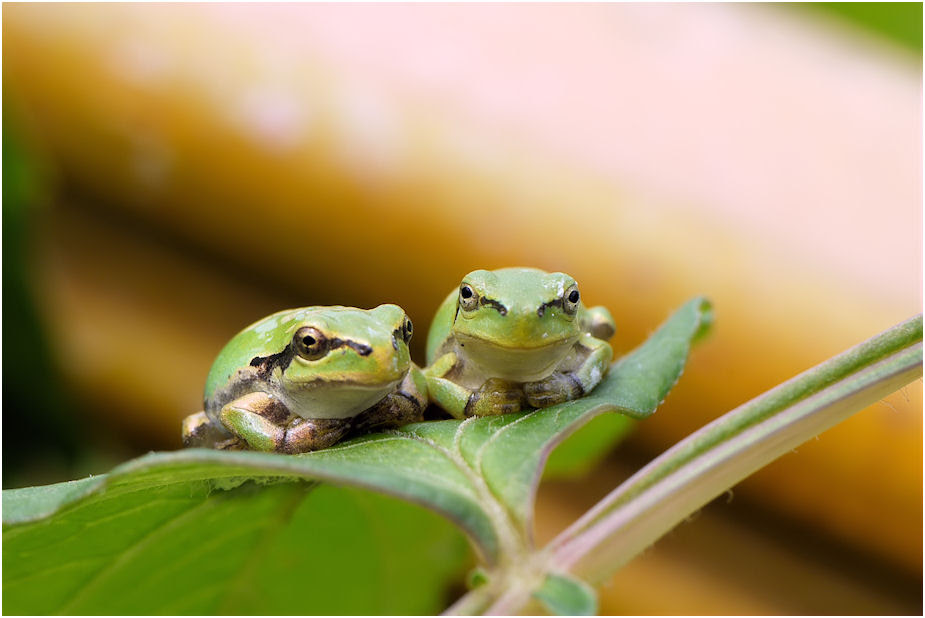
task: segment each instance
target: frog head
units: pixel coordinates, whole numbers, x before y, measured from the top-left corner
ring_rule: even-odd
[[[410,368],[409,342],[412,334],[412,323],[401,308],[395,305],[382,305],[371,310],[337,307],[311,308],[291,314],[278,324],[289,340],[284,354],[289,358],[289,363],[280,366],[274,377],[291,409],[312,418],[346,418],[367,409],[394,389]]]
[[[452,330],[462,354],[491,377],[523,382],[541,379],[547,375],[563,360],[581,334],[579,315],[581,300],[575,280],[565,273],[552,273],[530,268],[508,268],[493,271],[477,270],[463,277],[458,293],[457,308]]]

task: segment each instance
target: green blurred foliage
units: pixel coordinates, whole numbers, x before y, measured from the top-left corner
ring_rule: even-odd
[[[921,53],[923,36],[923,4],[919,2],[852,2],[834,3],[823,2],[819,3],[808,3],[798,5],[845,20],[888,39],[909,49]]]
[[[36,308],[31,271],[36,222],[47,200],[48,182],[37,159],[28,148],[8,102],[4,101],[2,148],[3,197],[2,214],[3,240],[2,246],[3,342],[3,486],[8,486],[30,462],[38,460],[53,462],[52,467],[72,464],[80,449],[81,433],[73,417],[62,413],[63,400],[45,332]]]

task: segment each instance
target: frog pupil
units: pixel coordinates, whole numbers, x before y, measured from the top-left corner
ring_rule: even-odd
[[[302,338],[302,342],[305,347],[311,347],[315,345],[316,341],[314,337],[310,336],[305,336]]]
[[[568,299],[572,303],[578,303],[580,296],[578,291],[577,290],[573,290],[569,295]]]
[[[463,286],[461,289],[460,294],[464,299],[468,299],[472,297],[473,293],[471,289],[467,286]]]

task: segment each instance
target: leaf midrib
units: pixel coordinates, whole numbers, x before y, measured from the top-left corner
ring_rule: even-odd
[[[436,450],[449,460],[467,479],[475,493],[475,497],[494,528],[495,535],[499,544],[499,553],[501,557],[518,557],[524,553],[524,536],[522,532],[516,525],[509,510],[490,489],[478,471],[473,469],[466,460],[461,451],[455,452],[451,449],[442,446],[431,440],[413,432],[400,434],[408,438],[428,445]],[[459,444],[456,438],[459,427],[454,432],[453,445]],[[490,562],[494,562],[497,557],[488,557]]]

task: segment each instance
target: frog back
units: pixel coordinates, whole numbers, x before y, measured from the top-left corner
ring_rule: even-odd
[[[433,364],[437,357],[439,351],[442,346],[450,337],[453,324],[458,306],[458,289],[454,289],[449,294],[438,309],[431,324],[428,334],[426,345],[426,361],[428,365]]]
[[[300,318],[303,314],[320,308],[315,306],[281,311],[261,319],[242,330],[227,343],[216,358],[207,377],[204,393],[204,401],[209,402],[218,390],[229,383],[239,369],[249,367],[254,359],[270,356],[281,352],[289,343],[291,336],[287,328],[281,328],[281,324]]]

